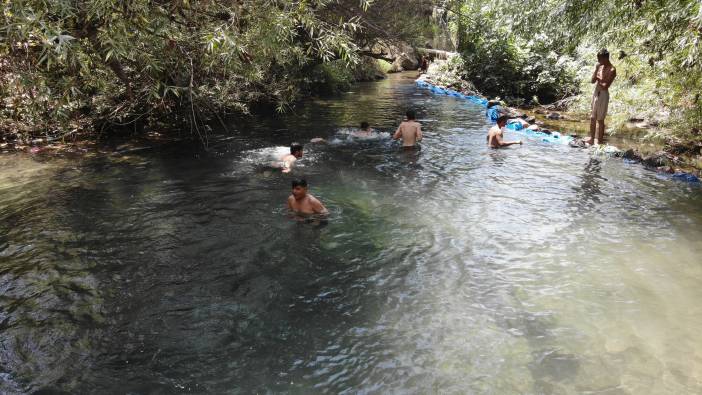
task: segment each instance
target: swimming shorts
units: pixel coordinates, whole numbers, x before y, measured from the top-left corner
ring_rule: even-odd
[[[603,90],[596,88],[593,95],[591,106],[591,118],[599,121],[603,121],[607,115],[609,98],[609,94],[608,90]]]

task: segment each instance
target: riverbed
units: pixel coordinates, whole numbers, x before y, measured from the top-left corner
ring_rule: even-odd
[[[210,135],[207,149],[184,141],[83,157],[63,158],[9,154],[0,157],[0,392],[12,394],[45,390],[78,393],[166,394],[183,393],[276,393],[677,394],[702,392],[702,192],[698,185],[675,182],[634,164],[535,140],[504,150],[486,149],[484,109],[467,102],[417,89],[406,72],[377,83],[363,83],[341,97],[310,100],[286,116],[252,118]],[[416,109],[425,134],[420,153],[403,153],[386,137],[361,141],[348,139],[345,132],[364,120],[380,131],[392,133],[408,108]],[[308,179],[311,190],[332,212],[326,227],[290,221],[283,207],[294,176]],[[290,176],[266,167],[270,158],[294,140],[304,142],[323,136],[330,144],[306,144],[304,157]]]

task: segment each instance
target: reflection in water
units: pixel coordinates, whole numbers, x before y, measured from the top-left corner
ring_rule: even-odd
[[[576,190],[585,205],[584,209],[596,209],[596,205],[600,203],[600,195],[602,195],[600,188],[600,181],[602,180],[606,181],[601,176],[601,164],[599,160],[595,158],[590,158],[585,167],[581,177],[582,182]]]
[[[40,163],[25,157],[0,157],[0,393],[31,393],[40,389],[73,393],[388,393],[701,393],[702,345],[697,337],[702,326],[701,289],[702,207],[699,189],[658,179],[653,174],[617,161],[601,162],[584,152],[534,141],[517,150],[487,150],[483,111],[464,102],[416,90],[403,74],[388,81],[365,85],[342,99],[311,101],[295,115],[244,122],[236,136],[213,136],[208,153],[184,144],[117,155]],[[407,107],[420,110],[425,136],[421,153],[403,153],[388,137],[373,141],[348,141],[338,132],[365,119],[381,131],[393,131]],[[321,228],[288,220],[284,207],[293,177],[305,177],[331,213],[329,223]],[[262,160],[278,147],[319,136],[340,143],[308,145],[293,175],[259,169]]]

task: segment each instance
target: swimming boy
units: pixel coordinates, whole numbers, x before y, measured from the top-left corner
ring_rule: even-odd
[[[373,135],[372,130],[370,127],[369,123],[364,121],[360,125],[360,129],[351,133],[352,137],[359,137],[363,138],[372,137]]]
[[[591,79],[591,83],[596,84],[593,95],[591,105],[590,133],[590,137],[587,142],[597,145],[604,140],[605,123],[604,122],[608,110],[609,94],[608,90],[616,76],[616,69],[611,63],[609,59],[609,53],[606,49],[602,49],[597,55],[598,62],[596,66]]]
[[[402,139],[402,147],[406,150],[410,150],[418,148],[417,142],[421,141],[423,137],[420,124],[415,121],[415,112],[409,109],[406,113],[406,120],[401,123],[393,136],[394,140]]]
[[[290,146],[290,154],[285,155],[280,158],[280,167],[283,173],[288,173],[291,171],[294,164],[297,160],[303,156],[303,146],[298,143],[292,143]]]
[[[304,215],[327,215],[328,211],[322,203],[315,197],[308,193],[308,185],[306,180],[302,179],[296,179],[292,181],[292,193],[289,197],[287,203],[288,209],[295,214]]]
[[[509,117],[505,115],[500,115],[497,120],[496,125],[489,129],[487,137],[487,143],[490,148],[500,148],[518,144],[521,145],[523,141],[511,141],[507,142],[503,141],[503,133],[502,128],[504,128],[506,124]]]

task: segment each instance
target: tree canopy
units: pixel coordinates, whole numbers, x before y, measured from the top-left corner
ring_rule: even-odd
[[[591,66],[596,48],[607,46],[623,69],[627,86],[647,86],[646,103],[656,102],[669,108],[676,122],[699,129],[702,122],[700,40],[702,32],[702,13],[699,0],[615,0],[608,2],[589,0],[496,0],[488,2],[471,0],[103,0],[4,0],[0,23],[0,129],[53,132],[75,130],[90,119],[123,125],[138,120],[166,118],[187,121],[198,131],[203,113],[218,114],[228,111],[247,112],[253,103],[273,103],[283,112],[315,83],[313,71],[323,64],[334,63],[327,73],[344,72],[358,66],[360,57],[379,42],[402,42],[421,47],[450,28],[455,47],[461,54],[460,74],[485,93],[521,101],[549,102],[581,92],[582,72]]]

